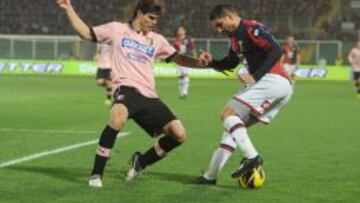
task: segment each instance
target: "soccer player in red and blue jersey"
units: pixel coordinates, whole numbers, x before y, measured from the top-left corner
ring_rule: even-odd
[[[269,124],[279,111],[283,107],[289,102],[292,92],[291,80],[280,64],[280,59],[282,55],[282,48],[270,32],[264,25],[253,20],[242,19],[234,8],[228,5],[218,5],[211,11],[210,18],[213,28],[218,32],[226,35],[230,38],[231,46],[228,56],[220,60],[213,60],[211,53],[202,53],[199,58],[207,58],[209,62],[209,66],[214,68],[219,71],[232,70],[245,58],[248,64],[248,71],[251,77],[246,83],[248,83],[246,88],[233,95],[227,104],[221,115],[221,120],[224,128],[224,132],[219,146],[213,154],[209,167],[202,176],[199,177],[193,182],[197,184],[216,184],[216,179],[218,174],[236,148],[240,148],[244,157],[240,163],[240,166],[230,175],[234,178],[237,178],[257,167],[262,166],[262,159],[250,140],[247,130],[248,127],[259,122]]]
[[[284,68],[288,73],[290,76],[294,77],[295,75],[296,70],[299,68],[301,61],[301,50],[295,42],[295,40],[294,36],[290,36],[287,38],[287,42],[284,44],[283,49],[283,55],[281,59],[281,63]]]
[[[173,43],[174,47],[179,53],[196,58],[195,44],[193,39],[189,36],[187,34],[185,27],[181,26],[177,28],[176,32],[176,36]],[[187,97],[190,83],[189,68],[184,66],[177,66],[177,69],[179,81],[179,98],[182,99],[186,99]]]

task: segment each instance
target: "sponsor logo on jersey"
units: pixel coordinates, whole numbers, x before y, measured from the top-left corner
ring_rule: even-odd
[[[128,59],[132,60],[145,64],[147,61],[148,60],[144,55],[132,53],[127,53],[126,56]]]
[[[260,31],[257,27],[255,30],[254,28],[253,35],[256,37],[258,37],[260,33]]]
[[[121,42],[121,46],[123,47],[132,49],[142,53],[150,57],[153,57],[155,53],[155,49],[154,47],[142,44],[134,40],[127,38],[123,38]]]

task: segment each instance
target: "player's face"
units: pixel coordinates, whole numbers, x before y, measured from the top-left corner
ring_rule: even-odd
[[[295,40],[294,37],[288,37],[288,44],[293,45]]]
[[[186,32],[184,28],[182,27],[181,27],[177,29],[177,36],[182,37],[186,35]]]
[[[221,33],[225,35],[229,36],[233,35],[234,31],[236,30],[237,26],[232,16],[228,15],[226,16],[221,18],[217,18],[212,21],[212,27],[219,33]]]
[[[156,25],[160,16],[152,13],[148,13],[146,14],[142,14],[138,15],[139,21],[140,21],[141,29],[142,31],[147,32],[153,30],[155,25]]]

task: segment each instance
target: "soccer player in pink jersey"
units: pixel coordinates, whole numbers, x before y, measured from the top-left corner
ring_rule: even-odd
[[[348,59],[350,63],[352,68],[353,80],[355,84],[357,93],[357,97],[360,98],[360,39],[357,43],[357,46],[352,49],[351,50],[348,56]]]
[[[74,29],[83,39],[101,43],[110,44],[113,58],[111,62],[112,70],[113,105],[111,109],[109,122],[101,134],[93,168],[89,182],[89,185],[93,187],[102,187],[102,176],[107,160],[114,145],[118,132],[121,130],[128,119],[132,119],[148,133],[152,137],[161,136],[154,145],[146,153],[135,152],[132,157],[132,165],[127,173],[126,180],[130,181],[136,177],[148,166],[164,158],[166,154],[182,144],[185,140],[187,136],[185,129],[180,121],[164,103],[159,99],[155,89],[155,83],[153,71],[153,64],[155,59],[165,60],[167,62],[172,61],[182,66],[193,67],[203,67],[207,65],[207,58],[198,59],[194,59],[178,53],[167,41],[163,36],[152,31],[161,14],[162,7],[154,0],[140,0],[136,7],[131,21],[127,23],[113,22],[94,27],[86,25],[77,14],[71,4],[71,0],[57,0],[59,7],[63,9],[67,15]]]
[[[98,67],[96,75],[96,84],[105,88],[106,92],[106,97],[105,104],[110,106],[111,102],[111,96],[112,98],[111,91],[111,59],[112,61],[111,54],[111,46],[107,44],[103,43],[98,43],[97,46],[96,54],[95,56],[98,63]]]

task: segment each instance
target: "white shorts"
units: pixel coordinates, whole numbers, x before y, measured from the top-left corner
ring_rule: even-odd
[[[250,110],[252,115],[256,117],[262,122],[267,124],[270,123],[280,110],[283,107],[289,102],[293,92],[293,89],[291,85],[289,80],[279,75],[275,74],[266,74],[262,79],[253,85],[246,88],[247,89],[242,90],[235,94],[233,98],[227,105],[240,115],[241,106],[246,105]]]
[[[295,65],[289,64],[283,64],[283,67],[286,72],[290,75],[294,75],[297,69],[297,65],[293,64]]]
[[[190,74],[189,73],[189,68],[182,66],[178,66],[177,68],[177,72],[178,76],[182,76]]]

